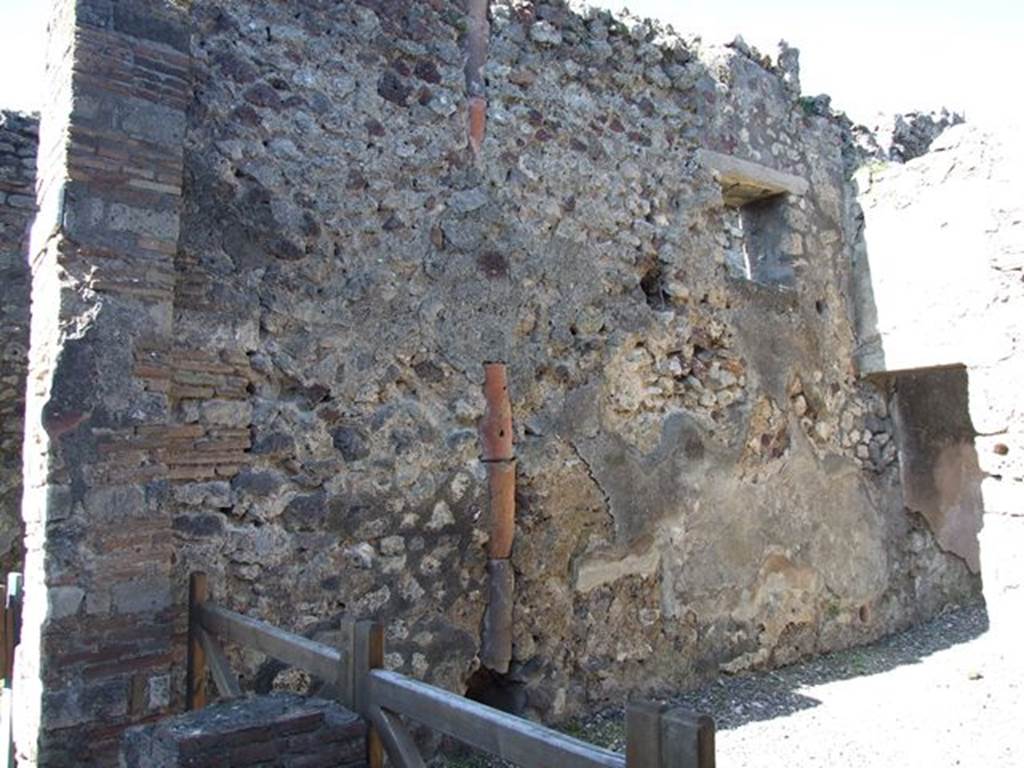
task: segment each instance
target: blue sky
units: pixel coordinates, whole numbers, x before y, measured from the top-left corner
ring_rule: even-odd
[[[967,112],[969,121],[1024,125],[1024,100],[1019,97],[1017,50],[1024,37],[1024,2],[1020,0],[863,0],[843,3],[826,0],[693,0],[598,0],[595,4],[618,8],[628,7],[637,14],[659,17],[682,31],[700,33],[707,41],[727,41],[737,33],[766,52],[773,53],[780,37],[801,49],[804,91],[808,94],[830,93],[835,106],[861,121],[870,122],[877,111],[890,112],[946,106]],[[44,27],[50,0],[0,0],[0,106],[34,109],[40,106]]]

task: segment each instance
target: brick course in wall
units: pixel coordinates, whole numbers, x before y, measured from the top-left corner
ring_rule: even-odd
[[[41,118],[40,211],[33,229],[31,247],[33,314],[27,405],[24,514],[26,529],[24,626],[18,664],[16,741],[21,764],[47,766],[109,766],[116,762],[118,737],[125,727],[165,715],[180,706],[183,617],[177,606],[171,518],[162,504],[167,466],[158,446],[145,441],[174,434],[172,393],[148,386],[136,373],[137,361],[151,349],[171,348],[173,256],[178,238],[183,131],[191,87],[187,27],[178,5],[158,0],[63,0],[55,3],[50,24],[49,99]]]
[[[21,447],[23,438],[25,383],[29,336],[29,304],[30,284],[28,262],[28,232],[35,210],[35,183],[38,136],[38,117],[0,110],[0,571],[5,572],[19,569],[22,560],[20,507],[22,491]]]
[[[332,702],[286,694],[276,694],[226,703],[129,730],[123,738],[119,761],[122,768],[250,768],[360,768],[366,764],[366,724],[354,714]]]

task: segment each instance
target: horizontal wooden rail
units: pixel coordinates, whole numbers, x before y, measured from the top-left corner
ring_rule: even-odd
[[[343,651],[280,629],[268,623],[251,618],[210,603],[204,603],[196,608],[201,627],[214,635],[251,649],[257,650],[286,664],[300,668],[325,681],[333,683],[337,682]]]
[[[369,673],[371,699],[374,705],[409,718],[471,746],[521,766],[550,766],[560,768],[625,768],[627,762],[622,754],[603,749],[522,718],[517,717],[394,672],[374,670]]]
[[[343,619],[340,628],[342,649],[331,647],[210,603],[204,573],[191,576],[188,687],[190,708],[201,708],[206,702],[205,680],[211,673],[222,698],[239,696],[239,685],[214,637],[260,652],[336,685],[340,702],[368,720],[366,764],[370,768],[382,768],[385,747],[395,768],[425,768],[413,738],[401,718],[408,718],[469,746],[525,768],[641,768],[715,768],[713,719],[665,704],[644,703],[631,705],[627,711],[626,755],[614,752],[398,673],[384,670],[384,635],[381,623]]]

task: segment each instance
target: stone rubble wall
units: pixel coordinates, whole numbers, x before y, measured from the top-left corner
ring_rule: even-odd
[[[855,123],[844,113],[833,108],[830,95],[820,94],[812,97],[806,96],[800,98],[801,105],[807,114],[828,117],[842,127],[844,144],[843,153],[847,171],[851,176],[862,166],[881,163],[904,163],[919,157],[928,152],[934,142],[948,129],[965,122],[964,115],[944,108],[927,112],[914,111],[885,116],[876,121],[871,126]]]
[[[842,127],[800,105],[796,52],[784,46],[775,62],[744,45],[705,48],[646,21],[517,0],[491,3],[486,81],[487,129],[477,154],[467,144],[464,4],[453,0],[328,2],[317,0],[61,0],[51,20],[48,101],[40,126],[38,208],[31,244],[33,307],[24,446],[25,624],[18,664],[17,750],[25,764],[112,766],[122,730],[181,708],[187,574],[209,572],[215,600],[330,644],[345,613],[386,622],[388,667],[552,721],[620,697],[679,687],[722,671],[774,664],[877,637],[975,595],[978,581],[962,558],[941,550],[925,519],[904,509],[889,390],[858,377],[850,298],[852,242]],[[478,672],[487,540],[486,472],[477,457],[482,362],[508,364],[518,463],[513,656],[508,674],[488,678]],[[787,269],[779,285],[737,277],[728,256],[752,237],[697,154],[702,147],[806,179],[807,194],[771,200],[758,213],[759,239]],[[316,690],[315,682],[237,649],[232,658],[248,690]]]
[[[343,612],[386,621],[390,667],[552,719],[612,697],[689,683],[722,669],[785,663],[802,655],[869,640],[974,595],[978,582],[962,559],[940,551],[925,521],[903,509],[888,395],[855,371],[842,130],[801,107],[794,52],[771,61],[744,46],[701,47],[647,22],[529,2],[492,2],[486,79],[488,122],[478,161],[467,145],[463,6],[442,0],[412,5],[370,0],[344,4],[199,0],[192,5],[195,88],[186,140],[183,234],[176,263],[174,347],[244,353],[251,370],[247,394],[225,427],[249,430],[252,442],[237,474],[172,484],[180,572],[204,569],[231,606],[329,642]],[[475,677],[485,588],[486,482],[477,447],[482,362],[506,361],[518,435],[515,635],[511,671],[488,682]],[[791,288],[734,278],[725,261],[738,233],[715,178],[695,160],[701,146],[808,179],[807,195],[775,202],[773,242],[793,269]],[[265,691],[279,668],[240,656],[246,685]],[[204,408],[176,401],[174,422],[203,428]],[[301,675],[275,683],[304,687]]]
[[[38,116],[0,110],[0,574],[20,569],[22,555],[21,550],[22,445],[24,430],[25,384],[28,354],[30,281],[28,262],[28,232],[35,213],[35,182],[38,135]]]
[[[366,764],[366,724],[357,716],[333,702],[279,693],[268,696],[245,698],[209,707],[128,730],[122,740],[119,763],[122,768],[245,768],[270,765],[286,768],[360,768]]]
[[[943,109],[929,113],[913,112],[894,116],[890,125],[876,126],[873,132],[881,149],[885,153],[886,159],[896,162],[906,162],[922,156],[927,153],[937,138],[949,128],[964,123],[964,115]]]

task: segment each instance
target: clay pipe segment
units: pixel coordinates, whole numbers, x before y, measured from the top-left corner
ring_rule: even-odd
[[[487,564],[488,582],[488,602],[484,615],[481,650],[480,655],[481,663],[486,667],[498,673],[508,672],[512,651],[512,627],[515,580],[512,564],[506,560],[489,560]]]
[[[506,559],[510,557],[515,531],[515,517],[516,463],[514,459],[509,461],[493,462],[487,464],[489,484],[490,504],[490,534],[488,542],[488,558],[494,560]]]
[[[487,59],[489,43],[489,24],[487,19],[489,0],[469,0],[467,19],[467,34],[465,40],[465,50],[466,60],[464,73],[466,81],[467,93],[471,97],[481,97],[485,95],[485,80],[483,72]]]
[[[483,462],[510,461],[514,459],[511,404],[508,395],[506,366],[502,363],[485,363],[484,395],[487,407],[480,423],[480,436]]]
[[[468,135],[469,143],[475,157],[480,157],[486,129],[487,103],[485,96],[485,83],[483,71],[486,64],[489,42],[489,26],[487,17],[489,4],[489,0],[469,0],[468,9],[465,75],[468,100]]]
[[[480,156],[486,131],[487,103],[485,98],[478,96],[474,96],[469,99],[468,105],[469,121],[468,139],[472,150],[475,156]]]

